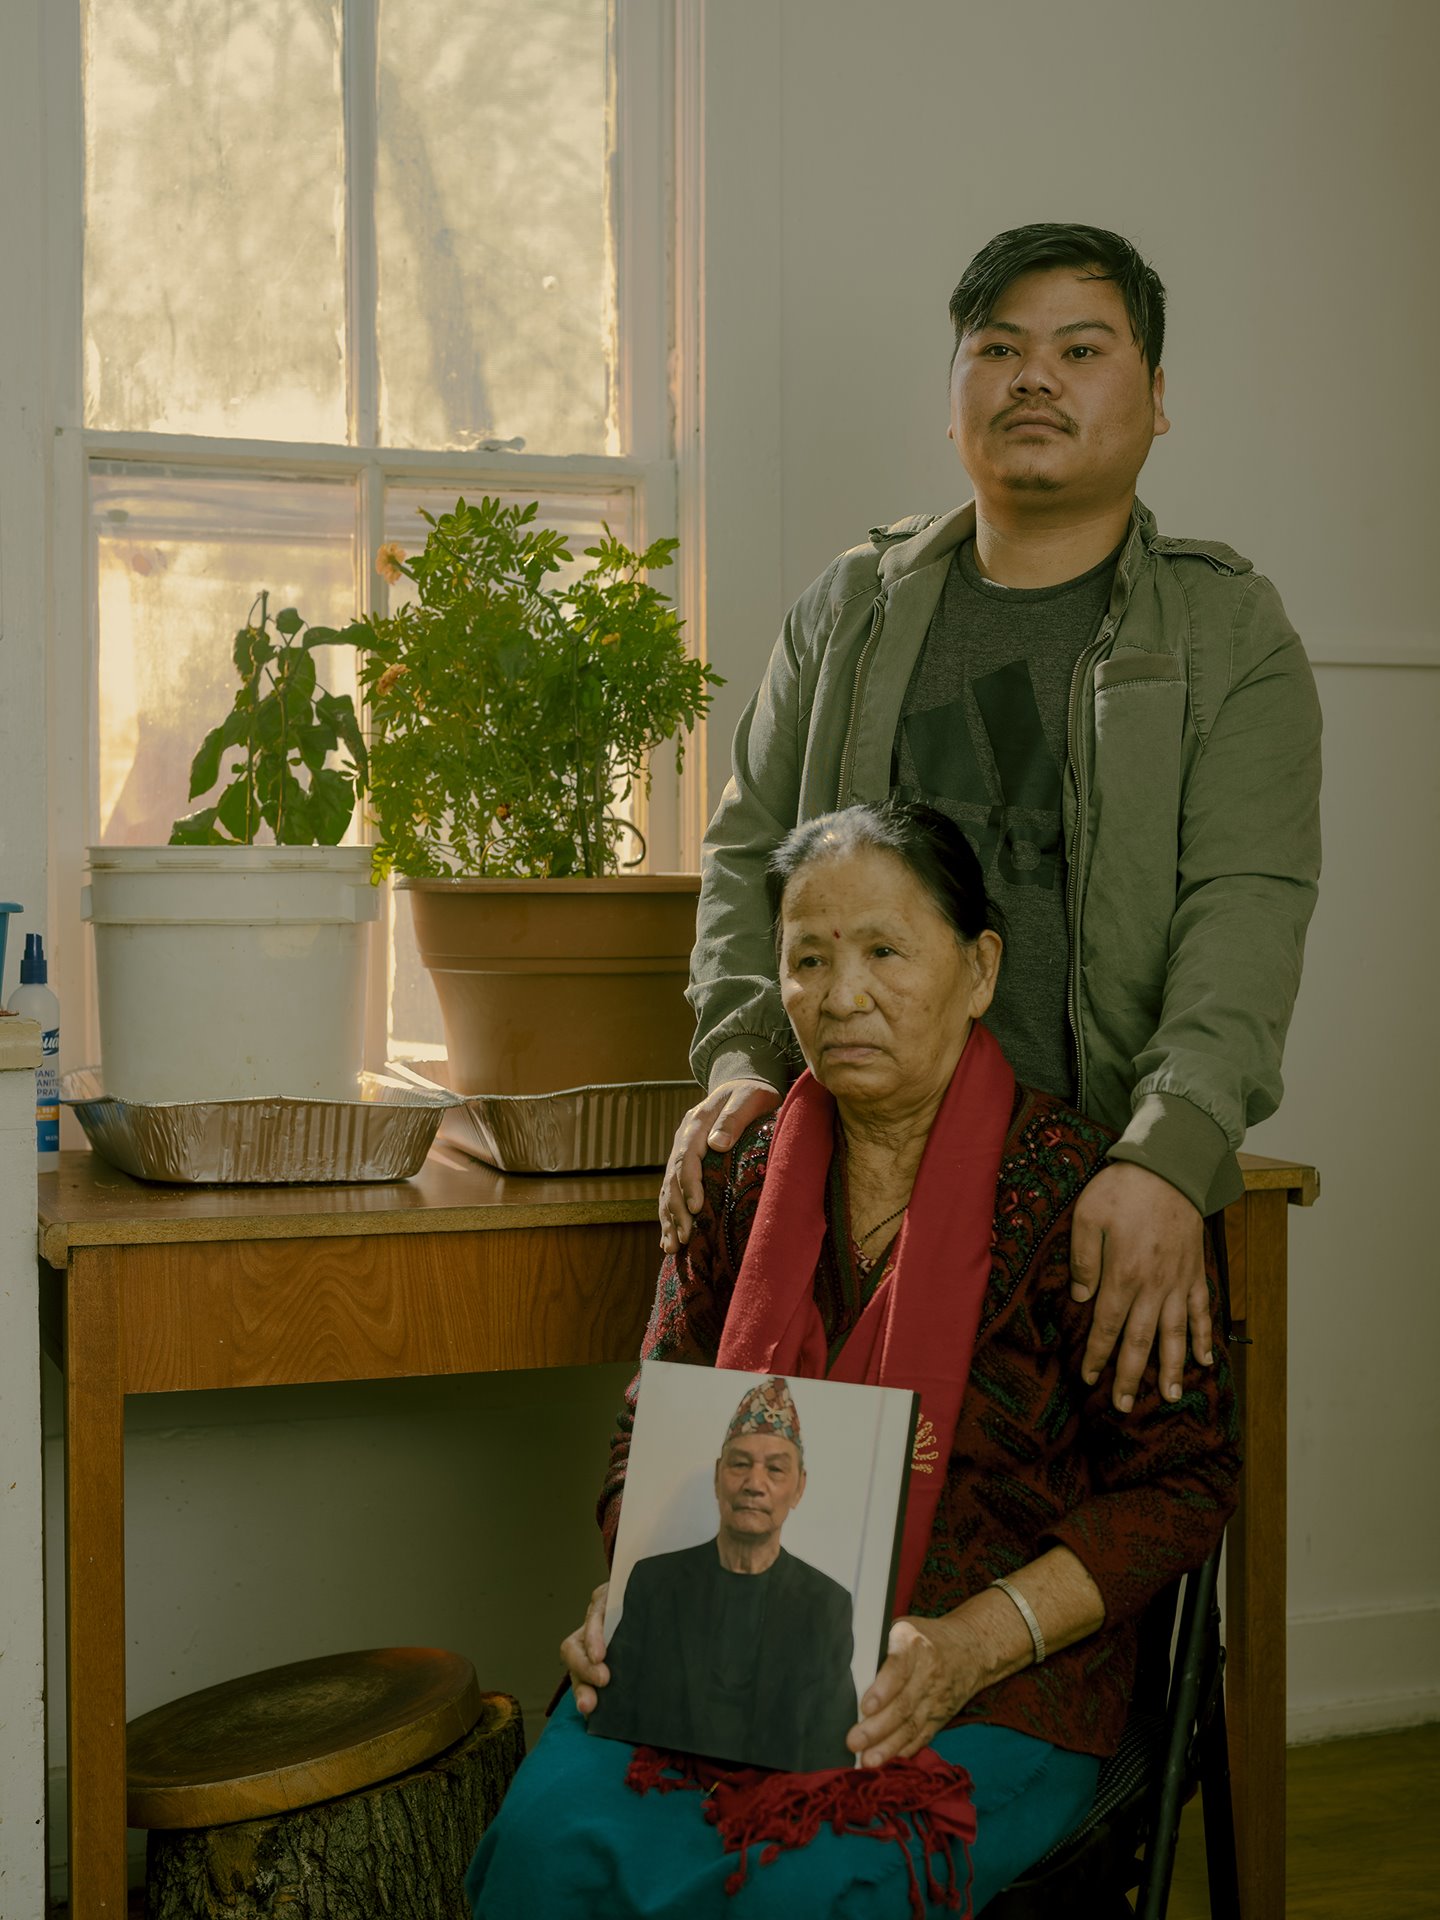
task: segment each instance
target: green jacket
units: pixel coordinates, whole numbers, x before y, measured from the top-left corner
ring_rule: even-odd
[[[1280,1068],[1319,871],[1320,711],[1309,664],[1272,585],[1227,545],[1163,537],[1137,500],[1104,621],[1072,676],[1063,808],[1068,859],[1069,1002],[1078,1066],[1077,1106],[1121,1134],[1111,1157],[1151,1167],[1209,1214],[1243,1191],[1235,1155],[1248,1125],[1273,1113],[1283,1093]],[[918,516],[872,532],[870,543],[840,555],[789,612],[762,683],[736,730],[732,775],[706,837],[690,998],[698,1019],[691,1063],[702,1085],[744,1074],[785,1087],[795,1055],[779,997],[763,873],[770,851],[799,819],[887,795],[900,707],[955,549],[974,533],[974,504],[941,516]]]

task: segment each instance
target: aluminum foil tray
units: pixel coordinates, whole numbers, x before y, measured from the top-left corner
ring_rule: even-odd
[[[441,1136],[448,1145],[506,1172],[555,1173],[664,1167],[679,1122],[701,1094],[692,1081],[653,1081],[584,1086],[542,1095],[470,1095],[442,1118]],[[389,1070],[436,1091],[444,1091],[446,1061],[392,1062]]]
[[[457,1097],[438,1086],[421,1087],[408,1080],[363,1072],[358,1078],[356,1099],[333,1101],[278,1097],[201,1102],[131,1103],[105,1093],[100,1068],[86,1067],[61,1075],[60,1099],[75,1112],[94,1150],[119,1169],[147,1181],[193,1184],[251,1184],[346,1183],[403,1180],[419,1171],[446,1110],[457,1105]]]

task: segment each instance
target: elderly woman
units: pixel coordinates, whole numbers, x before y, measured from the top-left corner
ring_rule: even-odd
[[[643,1357],[908,1387],[922,1396],[889,1652],[847,1739],[859,1771],[741,1778],[584,1733],[606,1680],[603,1586],[563,1651],[573,1685],[480,1847],[466,1883],[476,1916],[896,1916],[964,1906],[966,1878],[935,1871],[946,1832],[967,1843],[973,1912],[1049,1849],[1089,1808],[1100,1760],[1118,1745],[1134,1674],[1137,1618],[1153,1594],[1212,1550],[1232,1507],[1237,1461],[1229,1367],[1218,1342],[1209,1368],[1190,1363],[1178,1398],[1161,1399],[1152,1367],[1128,1417],[1078,1377],[1090,1311],[1070,1299],[1069,1226],[1075,1199],[1104,1162],[1108,1133],[1052,1098],[1020,1087],[984,1025],[1001,957],[978,864],[962,833],[928,808],[886,806],[826,815],[792,831],[771,862],[780,978],[787,1013],[807,1066],[780,1110],[705,1163],[706,1203],[692,1240],[663,1264]],[[631,1384],[599,1510],[607,1548],[613,1553],[636,1391]],[[644,1791],[700,1782],[711,1792]],[[745,1840],[774,1843],[746,1861]]]

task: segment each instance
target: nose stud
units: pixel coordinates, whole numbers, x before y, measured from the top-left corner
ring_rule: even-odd
[[[856,995],[854,1004],[856,1010],[865,1010],[871,1004],[867,995],[862,992]]]

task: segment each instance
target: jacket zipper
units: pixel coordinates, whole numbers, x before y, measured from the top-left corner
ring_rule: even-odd
[[[1066,894],[1067,929],[1070,941],[1070,958],[1067,1007],[1076,1065],[1075,1107],[1085,1112],[1086,1086],[1086,1062],[1078,1007],[1081,955],[1079,853],[1088,806],[1087,771],[1080,753],[1076,722],[1082,674],[1088,676],[1103,649],[1112,639],[1118,619],[1106,618],[1096,639],[1078,661],[1072,675],[1067,722],[1069,758],[1076,785],[1075,820],[1067,853]]]
[[[837,809],[851,803],[850,787],[856,750],[856,739],[861,709],[861,698],[883,625],[883,589],[877,593],[872,610],[871,631],[857,661],[853,684],[850,722],[843,751],[836,803]]]
[[[1119,609],[1107,612],[1095,640],[1079,659],[1072,675],[1067,716],[1068,757],[1076,780],[1076,820],[1067,853],[1066,894],[1067,931],[1070,939],[1069,977],[1067,987],[1067,1008],[1075,1057],[1076,1083],[1074,1105],[1084,1112],[1086,1097],[1086,1065],[1079,1011],[1081,885],[1079,875],[1079,853],[1088,806],[1086,769],[1078,751],[1076,719],[1082,675],[1090,676],[1095,662],[1112,639],[1127,607],[1132,585],[1126,569],[1137,540],[1137,530],[1133,524],[1118,562],[1117,578],[1124,592]]]

